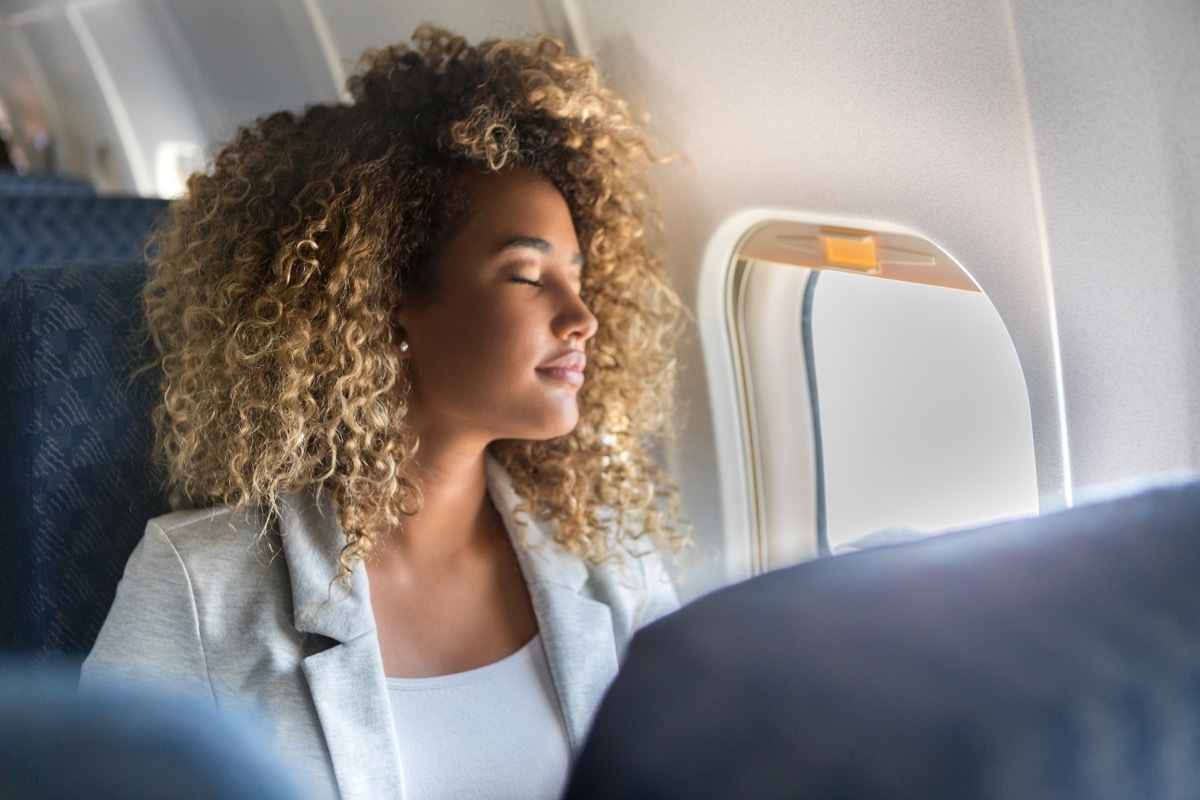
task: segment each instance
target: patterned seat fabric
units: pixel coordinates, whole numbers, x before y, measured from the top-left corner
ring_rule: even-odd
[[[0,277],[25,267],[86,261],[140,260],[147,241],[168,201],[156,198],[96,196],[56,196],[46,195],[6,196],[0,192]]]
[[[20,173],[10,170],[0,170],[0,195],[23,195],[92,196],[96,194],[94,187],[82,180],[66,176],[41,173]]]
[[[0,518],[0,650],[32,652],[43,656],[83,654],[90,649],[110,606],[125,563],[149,519],[167,510],[149,461],[152,438],[149,414],[155,392],[154,378],[135,369],[147,361],[148,346],[141,344],[139,293],[146,275],[141,261],[28,270],[11,274],[0,288]]]

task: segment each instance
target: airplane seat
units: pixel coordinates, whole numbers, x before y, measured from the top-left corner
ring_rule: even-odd
[[[306,796],[278,753],[269,744],[261,725],[250,718],[224,713],[199,700],[135,686],[109,686],[78,691],[76,675],[57,664],[48,665],[25,659],[0,659],[0,796],[8,800],[94,800],[101,797],[128,800],[290,800]]]
[[[799,564],[712,593],[639,631],[600,708],[563,800],[719,797],[732,799],[784,798],[1060,800],[1165,799],[1196,796],[1200,775],[1200,483],[1194,475],[1046,515]]]
[[[20,173],[10,170],[0,170],[0,195],[42,195],[65,196],[96,196],[96,189],[85,181],[67,176],[45,173]]]
[[[0,277],[26,267],[87,261],[108,261],[141,259],[147,241],[168,202],[164,199],[121,196],[94,196],[63,194],[6,194],[0,191]]]
[[[135,370],[149,358],[138,333],[141,316],[138,295],[146,277],[141,260],[30,269],[13,273],[0,286],[0,458],[0,485],[3,489],[0,519],[0,649],[46,656],[80,656],[89,651],[113,600],[126,560],[142,534],[146,520],[168,510],[149,459],[153,439],[149,415],[155,393],[153,377]]]

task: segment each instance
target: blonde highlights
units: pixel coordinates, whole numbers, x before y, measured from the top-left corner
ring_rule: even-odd
[[[243,129],[218,152],[210,169],[194,176],[155,241],[144,298],[150,334],[157,349],[162,399],[153,413],[173,505],[260,505],[273,513],[282,494],[308,487],[331,493],[347,537],[341,556],[343,573],[369,552],[381,530],[420,508],[420,490],[410,474],[417,439],[406,423],[408,387],[390,317],[399,292],[428,297],[437,291],[432,259],[461,221],[464,199],[457,177],[465,170],[528,169],[551,181],[565,197],[586,259],[582,296],[600,323],[589,349],[589,377],[579,396],[580,422],[573,433],[548,441],[498,441],[491,446],[529,510],[556,523],[556,539],[582,557],[598,561],[637,538],[673,548],[684,536],[675,520],[677,491],[652,457],[668,433],[681,307],[646,236],[652,219],[641,174],[653,158],[623,100],[601,84],[593,63],[568,56],[556,38],[487,41],[473,46],[441,29],[420,27],[410,43],[367,53],[349,84],[351,102],[268,116]]]

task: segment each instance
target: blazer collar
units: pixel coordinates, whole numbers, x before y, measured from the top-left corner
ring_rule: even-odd
[[[296,628],[301,632],[325,636],[340,642],[347,642],[375,629],[365,567],[361,561],[355,564],[348,582],[334,579],[341,567],[337,559],[346,540],[334,506],[325,494],[302,491],[285,495],[280,502],[280,526],[282,543],[291,583]]]

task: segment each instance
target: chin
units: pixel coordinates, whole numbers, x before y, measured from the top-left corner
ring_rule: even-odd
[[[538,440],[546,441],[566,436],[573,432],[577,425],[577,418],[568,425],[564,425],[554,429],[545,435],[537,437]]]
[[[565,436],[574,431],[579,421],[579,413],[573,408],[571,414],[555,415],[555,418],[543,420],[540,424],[530,427],[523,436],[513,437],[534,441],[547,441]]]

